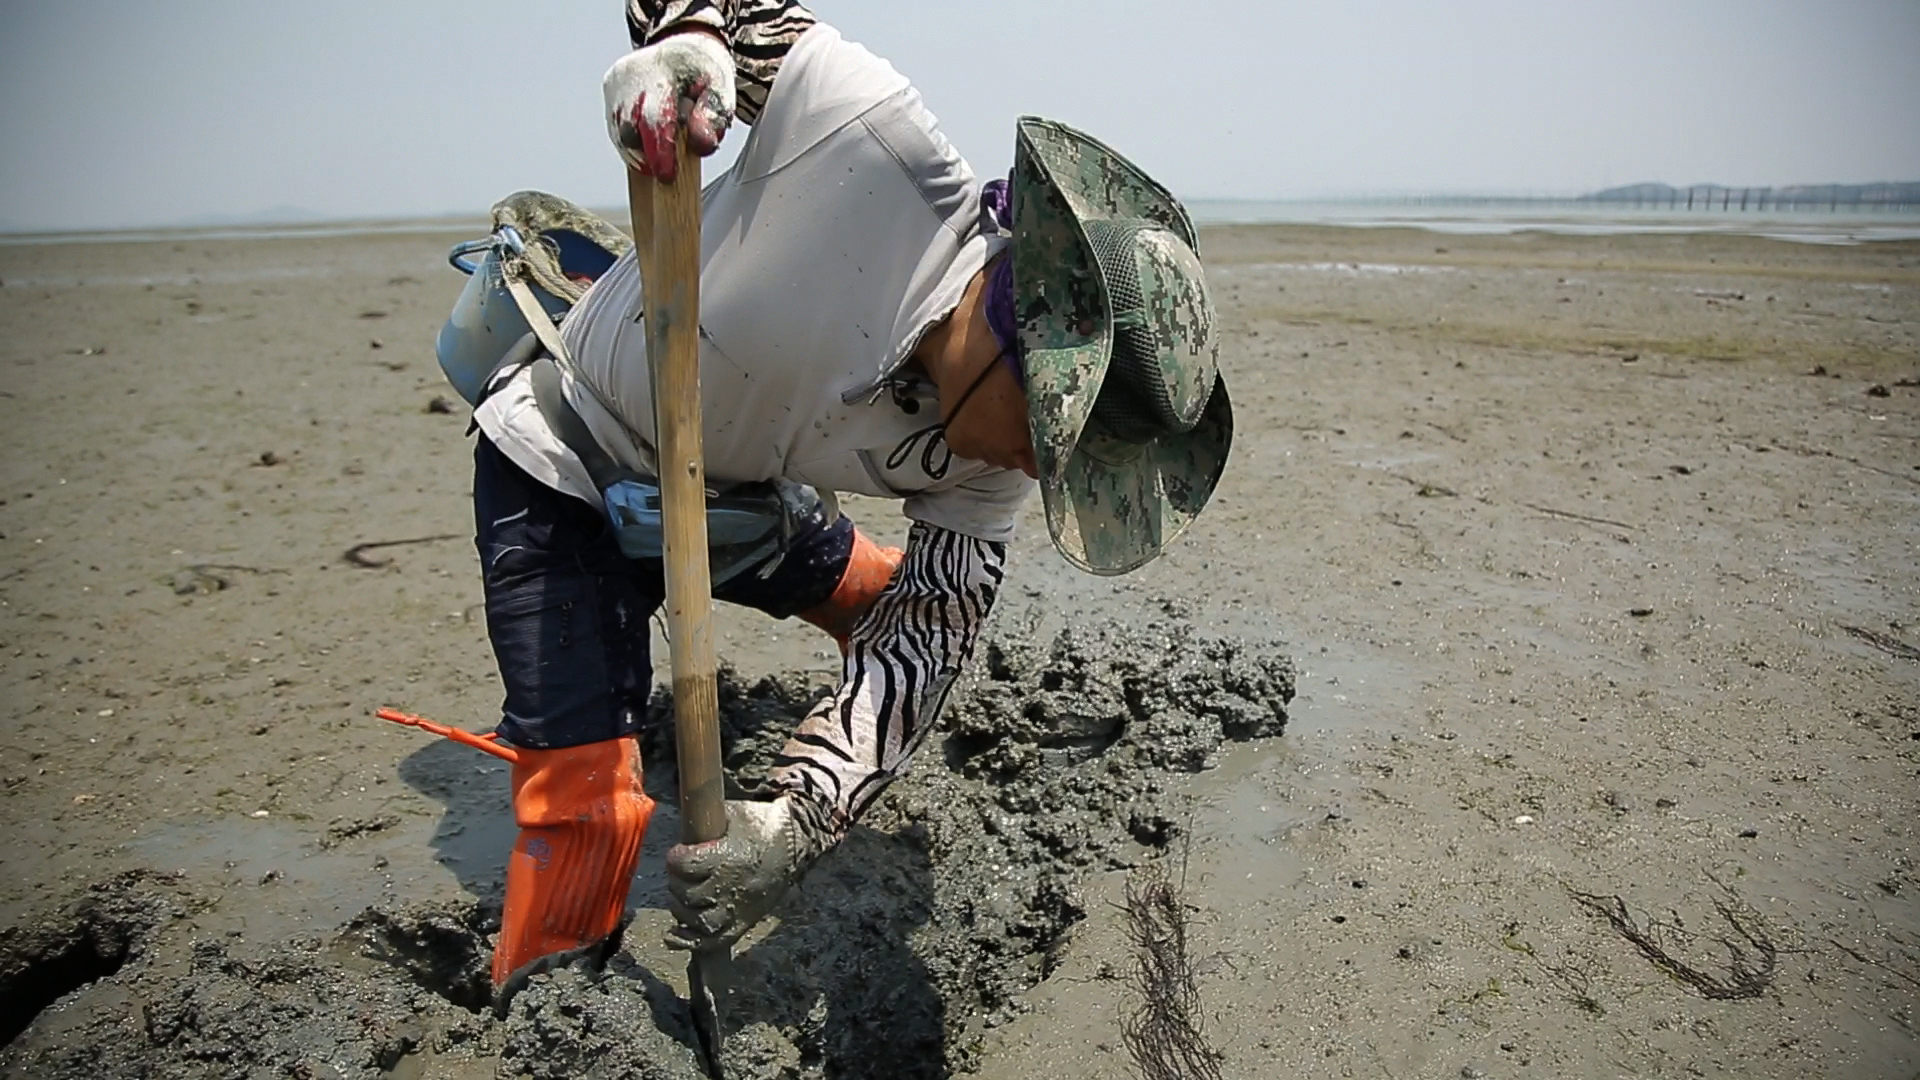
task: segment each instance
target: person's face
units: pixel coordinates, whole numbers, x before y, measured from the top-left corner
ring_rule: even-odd
[[[1010,361],[995,354],[987,360],[988,370],[976,368],[962,381],[956,380],[957,392],[949,392],[948,386],[940,386],[940,403],[945,424],[945,442],[958,457],[980,461],[1000,468],[1015,469],[1037,479],[1037,468],[1029,423],[1027,398]],[[961,398],[977,378],[981,382],[963,402]]]

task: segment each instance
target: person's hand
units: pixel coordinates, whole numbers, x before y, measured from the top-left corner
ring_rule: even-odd
[[[807,825],[804,816],[795,813],[794,799],[801,797],[789,793],[771,801],[726,801],[727,833],[722,839],[698,845],[675,845],[666,856],[671,907],[678,923],[665,939],[671,948],[698,950],[730,946],[768,914],[818,855],[832,842]]]
[[[702,157],[714,153],[735,115],[735,65],[726,45],[713,34],[688,29],[623,56],[607,72],[602,82],[610,136],[631,169],[669,182],[675,177],[676,130],[684,119],[690,148]]]

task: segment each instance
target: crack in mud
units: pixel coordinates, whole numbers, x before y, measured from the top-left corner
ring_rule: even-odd
[[[1038,640],[1030,628],[991,634],[977,675],[955,691],[936,743],[836,850],[823,858],[736,960],[724,1006],[728,1076],[759,1080],[945,1077],[977,1063],[984,1032],[1026,1010],[1022,995],[1052,973],[1087,907],[1079,887],[1088,872],[1132,867],[1182,834],[1172,793],[1179,775],[1211,767],[1224,742],[1280,735],[1294,688],[1294,664],[1274,645],[1201,635],[1174,621],[1148,628],[1111,622]],[[292,941],[173,940],[171,964],[129,947],[115,964],[68,969],[96,980],[87,988],[48,982],[63,1014],[57,1024],[27,1016],[22,1035],[0,1051],[0,1072],[64,1080],[124,1075],[377,1077],[451,1058],[513,1076],[683,1080],[703,1075],[684,1003],[666,982],[622,951],[600,973],[567,968],[536,977],[499,1021],[485,1010],[495,908],[465,900],[372,908],[332,934]],[[740,781],[751,786],[822,688],[797,675],[745,682],[725,671],[720,684],[724,756]],[[643,752],[660,769],[671,770],[671,703],[657,694]],[[19,948],[0,948],[0,973],[16,966]]]

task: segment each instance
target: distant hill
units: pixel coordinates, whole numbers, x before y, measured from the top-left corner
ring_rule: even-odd
[[[1615,187],[1577,197],[1581,201],[1662,206],[1718,206],[1748,208],[1783,207],[1827,208],[1846,207],[1920,207],[1920,181],[1859,184],[1794,185],[1779,187],[1730,187],[1712,183],[1679,188],[1663,183],[1639,183]]]

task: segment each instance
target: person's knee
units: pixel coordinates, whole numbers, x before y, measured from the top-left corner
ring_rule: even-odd
[[[505,691],[499,735],[518,745],[549,749],[581,745],[634,734],[644,718],[651,679],[650,640],[646,623],[658,604],[635,573],[600,573],[568,549],[542,545],[538,536],[518,537],[505,526],[483,548],[483,575],[488,633]]]
[[[551,570],[489,591],[488,627],[505,690],[501,736],[516,744],[548,749],[576,746],[635,734],[644,720],[651,679],[651,659],[647,620],[656,605],[627,579],[560,570]]]

